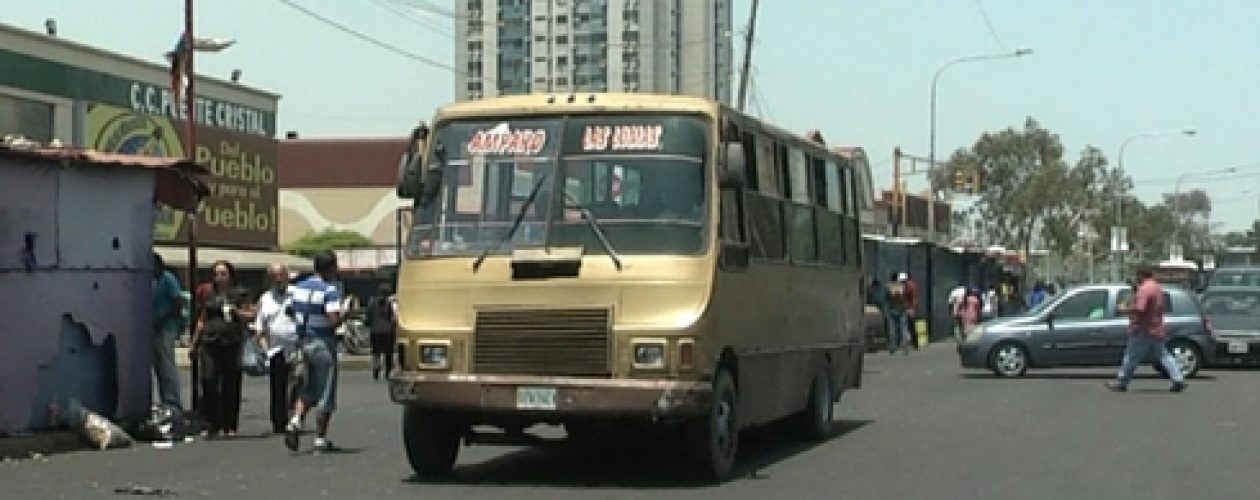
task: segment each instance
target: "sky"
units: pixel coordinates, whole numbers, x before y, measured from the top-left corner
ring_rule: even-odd
[[[1150,203],[1175,188],[1175,180],[1185,175],[1182,189],[1205,189],[1214,200],[1213,220],[1229,230],[1247,227],[1260,213],[1260,63],[1260,2],[1253,0],[777,0],[761,2],[753,54],[754,103],[748,109],[789,130],[821,129],[829,144],[857,145],[867,150],[878,188],[890,186],[892,148],[927,157],[930,134],[930,93],[933,74],[952,58],[1030,48],[1035,52],[1025,57],[956,64],[941,73],[937,88],[937,159],[973,143],[983,132],[1021,126],[1029,116],[1060,136],[1071,162],[1089,144],[1102,149],[1114,164],[1125,139],[1149,132],[1194,128],[1193,138],[1173,133],[1133,139],[1125,150],[1123,169],[1134,179],[1137,194]],[[453,100],[453,18],[435,12],[453,8],[453,0],[293,0],[303,7],[439,65],[431,65],[355,38],[297,11],[280,0],[205,0],[196,2],[195,31],[199,36],[235,38],[239,42],[222,53],[198,56],[198,72],[224,78],[239,67],[243,83],[281,94],[278,117],[280,131],[298,130],[303,137],[402,136],[419,120],[428,121],[436,108]],[[175,0],[42,0],[6,3],[0,22],[42,31],[45,18],[56,18],[60,37],[159,62],[183,30],[183,2]],[[735,24],[742,34],[751,0],[734,0]],[[1244,164],[1238,175],[1213,178],[1210,172]],[[909,181],[912,189],[923,188],[922,176]],[[742,61],[742,41],[736,45],[737,62]]]

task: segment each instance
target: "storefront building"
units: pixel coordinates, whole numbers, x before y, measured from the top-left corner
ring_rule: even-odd
[[[77,146],[100,151],[183,157],[189,152],[184,136],[186,113],[172,91],[169,69],[156,53],[151,61],[114,53],[47,34],[0,24],[0,136],[17,135],[38,142]],[[196,218],[199,269],[220,258],[232,261],[239,268],[261,268],[273,261],[302,262],[275,252],[278,245],[278,147],[275,138],[278,95],[227,81],[200,75],[196,80],[195,117],[197,132],[192,157],[210,173],[204,176],[210,192]],[[189,223],[184,211],[157,204],[154,231],[155,249],[175,268],[186,264]],[[230,50],[207,57],[230,57]]]

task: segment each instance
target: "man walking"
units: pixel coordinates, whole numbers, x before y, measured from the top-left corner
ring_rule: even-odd
[[[366,323],[370,330],[372,365],[373,379],[378,381],[382,368],[387,381],[393,371],[396,339],[395,324],[396,306],[391,297],[391,289],[389,283],[380,283],[376,297],[371,298],[365,313]]]
[[[290,285],[288,268],[281,264],[273,264],[268,270],[271,286],[259,299],[253,330],[255,334],[266,340],[270,383],[270,416],[274,433],[283,433],[288,419],[288,414],[293,404],[288,391],[290,368],[286,358],[295,350],[297,342],[297,329]]]
[[[1182,392],[1186,387],[1184,376],[1176,362],[1166,347],[1166,328],[1164,322],[1164,314],[1166,306],[1162,286],[1154,279],[1153,272],[1146,266],[1138,271],[1138,283],[1132,304],[1117,304],[1117,313],[1128,314],[1130,318],[1129,336],[1117,380],[1106,385],[1111,389],[1118,392],[1125,392],[1137,366],[1150,356],[1157,354],[1169,377],[1173,382],[1170,392]]]
[[[336,355],[336,339],[333,331],[345,320],[341,306],[342,292],[333,284],[338,270],[336,255],[325,249],[314,256],[314,274],[294,286],[292,300],[298,324],[299,345],[306,364],[306,376],[294,403],[291,417],[285,429],[285,446],[296,452],[305,415],[312,407],[316,412],[316,434],[314,445],[316,451],[330,451],[336,449],[327,438],[328,428],[335,406],[338,369]]]
[[[908,324],[908,291],[906,286],[904,273],[898,274],[894,273],[887,288],[887,310],[888,348],[889,354],[894,354],[898,348],[904,349],[903,354],[909,354],[910,345]]]
[[[178,411],[182,411],[179,374],[175,356],[175,345],[182,328],[182,317],[183,299],[181,285],[173,273],[167,269],[160,255],[153,253],[154,274],[153,279],[153,369],[157,381],[159,401],[162,406]]]

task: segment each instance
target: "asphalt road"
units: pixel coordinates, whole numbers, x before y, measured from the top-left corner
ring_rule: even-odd
[[[1034,373],[1021,380],[995,380],[985,373],[960,371],[950,344],[942,344],[908,355],[869,354],[864,388],[847,394],[837,409],[836,436],[818,445],[804,444],[773,428],[746,434],[737,479],[718,485],[695,484],[685,479],[674,453],[660,441],[642,440],[632,445],[594,449],[463,448],[454,481],[426,483],[413,479],[399,442],[400,409],[388,401],[384,384],[373,384],[367,371],[343,371],[340,406],[331,436],[346,451],[333,454],[289,453],[276,436],[266,436],[265,388],[261,380],[248,381],[241,439],[182,444],[166,451],[146,446],[114,451],[84,451],[0,464],[0,497],[7,499],[126,498],[114,489],[136,485],[167,489],[182,498],[460,498],[669,498],[1038,499],[1113,499],[1255,498],[1260,488],[1260,437],[1254,421],[1260,413],[1259,372],[1235,370],[1207,371],[1182,394],[1167,394],[1167,382],[1150,375],[1135,382],[1127,394],[1114,394],[1102,387],[1112,370],[1062,370]]]

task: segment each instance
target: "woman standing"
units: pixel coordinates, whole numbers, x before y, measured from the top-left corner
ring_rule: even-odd
[[[235,437],[238,431],[241,385],[241,354],[248,326],[254,317],[253,305],[246,290],[236,284],[233,265],[225,261],[217,261],[212,266],[213,280],[198,287],[197,296],[200,306],[190,354],[198,366],[198,380],[201,390],[199,413],[207,425],[202,437],[209,437],[221,433],[228,437]]]

